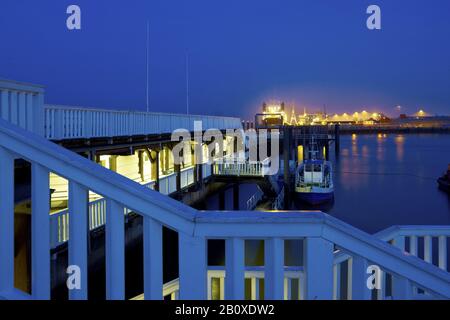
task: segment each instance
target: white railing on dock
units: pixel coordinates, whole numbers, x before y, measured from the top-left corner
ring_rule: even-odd
[[[394,226],[380,232],[375,235],[379,238],[392,244],[403,251],[420,258],[429,263],[433,264],[437,262],[436,266],[448,272],[448,266],[447,262],[448,256],[448,249],[447,245],[450,234],[450,226],[437,226],[413,225],[411,226]],[[419,256],[419,252],[423,252],[423,255]],[[432,258],[436,256],[436,260]]]
[[[283,286],[284,290],[284,300],[303,300],[305,287],[304,285],[305,281],[303,269],[300,267],[284,267],[284,274]],[[207,273],[207,300],[225,300],[225,269],[222,267],[209,267]],[[246,267],[244,274],[245,279],[250,281],[250,291],[246,299],[251,300],[262,300],[261,293],[263,293],[261,282],[264,281],[264,267]],[[179,280],[178,278],[164,284],[163,289],[163,297],[170,297],[170,300],[178,300],[179,290]],[[144,300],[144,294],[139,295],[131,300]]]
[[[44,115],[44,88],[38,85],[18,82],[17,81],[5,80],[0,79],[0,118],[20,127],[33,132],[39,135],[44,135],[44,127],[43,123]]]
[[[49,172],[53,172],[69,181],[69,218],[68,265],[78,265],[80,272],[80,289],[69,290],[69,299],[88,299],[88,276],[88,190],[105,197],[106,203],[106,220],[105,227],[106,299],[125,299],[125,207],[143,218],[143,265],[144,275],[143,286],[145,299],[163,299],[162,226],[178,232],[179,284],[179,299],[208,299],[207,274],[207,240],[212,239],[225,239],[225,264],[224,299],[243,299],[245,291],[245,239],[264,239],[264,296],[265,300],[285,298],[285,267],[284,262],[285,240],[303,240],[304,299],[332,299],[335,280],[333,276],[335,248],[351,254],[353,261],[351,277],[353,299],[367,298],[366,267],[369,261],[395,277],[394,299],[411,299],[414,286],[420,288],[433,298],[450,299],[450,275],[441,269],[324,213],[318,212],[201,212],[143,186],[30,132],[0,120],[0,222],[0,297],[12,299],[18,296],[14,284],[14,158],[23,158],[31,163],[32,179],[31,251],[32,295],[21,294],[29,299],[50,299],[50,207]]]
[[[51,248],[54,248],[66,242],[69,237],[69,209],[64,209],[62,210],[51,214]],[[89,230],[91,231],[104,226],[106,219],[106,201],[103,197],[94,201],[89,202]],[[168,195],[176,192],[176,180],[177,174],[173,173],[160,178],[160,192],[163,194]],[[186,188],[194,183],[194,167],[191,167],[181,170],[181,188]],[[153,181],[143,185],[150,189],[154,190],[156,181]],[[124,214],[130,213],[130,209],[124,209]]]
[[[447,272],[448,272],[448,248],[447,243],[450,236],[450,226],[435,226],[418,225],[414,226],[393,226],[377,233],[373,236],[392,245],[405,254],[414,256]],[[335,256],[335,278],[339,279],[343,268],[347,268],[349,274],[351,274],[353,259],[351,255],[342,251],[338,251]],[[398,279],[387,271],[382,269],[382,280],[386,287],[388,283],[386,280],[388,276],[391,278],[390,289],[390,295],[388,296],[385,290],[377,290],[376,299],[382,300],[387,299],[391,299],[396,290],[399,290]],[[419,286],[411,286],[411,294],[414,299],[429,299],[433,297],[425,290]],[[335,292],[335,297],[339,298],[342,290],[340,286]],[[351,278],[346,283],[347,288],[351,288]],[[351,290],[348,290],[347,298],[351,298]],[[340,284],[340,280],[335,280]],[[370,295],[367,291],[365,295]]]
[[[249,198],[246,203],[246,207],[248,211],[254,210],[257,206],[257,205],[261,200],[263,197],[263,193],[259,188],[258,191]]]
[[[270,171],[270,157],[262,161],[252,162],[245,161],[229,162],[225,160],[220,159],[213,164],[213,174],[221,176],[246,176],[263,177],[268,175]]]
[[[186,129],[190,131],[194,131],[194,121],[202,121],[202,130],[213,129],[241,129],[240,118],[209,116],[186,115],[180,114],[158,113],[132,111],[110,110],[63,106],[45,105],[45,137],[52,140],[99,138],[170,133],[177,129]]]
[[[67,208],[60,211],[50,214],[51,248],[55,248],[60,245],[68,241],[69,237],[69,209]],[[89,231],[92,231],[96,229],[104,226],[106,222],[106,201],[103,197],[94,201],[89,202],[88,214],[89,216]],[[148,188],[153,190],[155,185],[154,181],[142,185]],[[130,210],[125,208],[123,213],[126,215],[130,213]]]

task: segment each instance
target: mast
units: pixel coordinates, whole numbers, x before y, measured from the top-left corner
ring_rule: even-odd
[[[149,112],[149,21],[147,20],[146,47],[146,111]]]
[[[189,114],[189,54],[187,50],[186,53],[186,113]]]

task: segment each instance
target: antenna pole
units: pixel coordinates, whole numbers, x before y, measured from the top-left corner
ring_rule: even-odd
[[[147,25],[146,44],[146,111],[149,112],[149,22],[147,19]]]
[[[186,53],[186,113],[189,114],[189,54],[187,50]]]

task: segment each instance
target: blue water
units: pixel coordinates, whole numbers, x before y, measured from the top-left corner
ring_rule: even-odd
[[[327,213],[367,232],[373,233],[393,225],[416,225],[420,224],[433,225],[450,225],[450,196],[438,189],[436,179],[443,174],[450,162],[450,135],[427,134],[417,135],[385,134],[387,135],[349,135],[341,136],[341,149],[338,159],[334,154],[330,154],[330,159],[333,163],[334,172],[335,196],[334,203],[320,208]],[[296,209],[307,209],[307,206],[297,205]]]

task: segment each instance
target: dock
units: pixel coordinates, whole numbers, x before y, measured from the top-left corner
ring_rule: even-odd
[[[245,129],[240,118],[124,111],[50,105],[45,104],[45,87],[1,79],[0,87],[0,299],[51,299],[55,292],[54,279],[65,279],[69,266],[73,276],[78,277],[67,290],[67,298],[74,300],[90,300],[89,289],[93,279],[89,270],[94,258],[104,262],[105,268],[95,273],[95,277],[105,282],[105,299],[190,300],[248,299],[255,300],[329,300],[336,299],[371,300],[450,299],[450,275],[448,271],[447,245],[450,234],[450,226],[393,226],[376,234],[369,234],[322,212],[296,212],[280,210],[254,211],[250,210],[210,211],[198,210],[183,202],[193,194],[200,198],[213,191],[209,189],[216,179],[229,179],[234,183],[247,179],[259,181],[271,189],[277,201],[281,192],[289,193],[287,182],[292,161],[299,160],[308,149],[308,135],[321,135],[320,148],[327,158],[331,144],[338,148],[340,126],[328,127],[270,128],[266,142],[257,139],[256,158],[251,157],[245,141],[259,135],[264,128]],[[126,278],[126,257],[136,229],[129,231],[135,220],[140,219],[138,240],[142,246],[142,278],[136,276],[142,290],[134,295]],[[19,263],[16,257],[14,222],[19,216],[28,216],[30,232],[22,241],[30,243],[30,260],[24,259],[22,268],[31,270],[19,289],[15,282]],[[164,237],[164,229],[176,234],[176,245],[171,248],[177,261],[176,278],[165,281],[164,249],[167,243]],[[264,243],[264,265],[260,267],[246,266],[246,241],[261,239]],[[225,264],[219,267],[210,265],[208,249],[212,241],[223,241]],[[294,266],[284,264],[291,242],[297,242],[302,263]],[[25,205],[17,206],[15,199],[16,189],[26,185],[32,198]],[[367,270],[374,266],[381,285],[374,290],[367,286]],[[180,152],[177,148],[179,141],[173,141],[172,134],[181,129],[189,138]],[[67,255],[67,264],[53,264],[58,249],[64,247]],[[281,152],[264,154],[263,148],[279,142]],[[101,250],[94,249],[100,243],[91,241],[98,229],[103,231]],[[285,188],[275,189],[278,181],[272,181],[274,175],[284,176]],[[284,173],[271,170],[277,158]],[[24,177],[20,184],[14,178],[19,171]],[[215,148],[220,139],[223,147]]]

